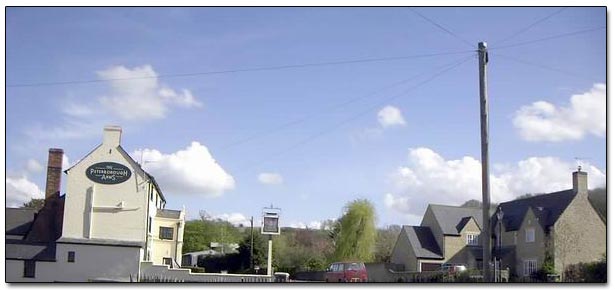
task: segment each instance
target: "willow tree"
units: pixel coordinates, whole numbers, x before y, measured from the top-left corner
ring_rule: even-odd
[[[355,260],[367,262],[373,261],[374,257],[374,251],[377,234],[375,223],[375,213],[373,205],[367,199],[360,199],[348,203],[345,207],[345,212],[338,223],[339,231],[336,237],[335,246],[335,257],[338,261],[349,260]]]

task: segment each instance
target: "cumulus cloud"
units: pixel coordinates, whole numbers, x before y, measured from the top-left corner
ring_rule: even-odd
[[[381,109],[377,114],[380,125],[385,128],[396,126],[402,126],[406,124],[405,120],[402,115],[400,110],[396,107],[390,105]]]
[[[313,221],[309,222],[307,224],[302,222],[294,222],[290,223],[289,227],[293,228],[306,229],[321,229],[322,223],[321,221]]]
[[[581,140],[585,135],[590,134],[601,137],[605,136],[606,130],[606,84],[595,84],[590,90],[584,93],[571,96],[568,106],[559,107],[544,101],[535,102],[528,106],[521,107],[515,114],[513,121],[514,125],[523,139],[529,141],[543,141],[556,142],[570,140]]]
[[[212,216],[212,219],[217,220],[221,220],[226,221],[234,225],[234,226],[238,226],[249,227],[250,223],[250,219],[247,218],[247,217],[240,213],[222,213],[224,214],[220,214]]]
[[[108,110],[127,120],[159,119],[165,117],[169,107],[173,105],[185,107],[198,107],[202,104],[197,101],[189,90],[183,89],[178,92],[159,82],[157,74],[150,65],[146,65],[139,67],[135,67],[131,69],[123,66],[115,66],[108,69],[97,72],[101,79],[109,81],[111,89],[108,95],[102,96],[99,100],[102,105]]]
[[[259,182],[266,185],[278,185],[283,183],[283,178],[280,174],[276,173],[259,173],[258,178]]]
[[[20,176],[12,177],[6,176],[6,207],[18,207],[34,198],[41,199],[39,198],[44,198],[44,193],[37,185],[30,181],[28,179],[26,176]]]
[[[221,196],[226,191],[234,189],[235,185],[235,181],[233,177],[224,170],[217,162],[206,147],[198,142],[192,142],[188,147],[175,153],[165,154],[155,149],[150,149],[136,150],[131,154],[135,160],[143,160],[144,164],[144,169],[154,176],[164,192],[171,192],[175,194],[196,194],[211,197]]]
[[[393,187],[393,191],[384,195],[384,202],[387,207],[401,213],[416,215],[422,215],[428,203],[459,205],[470,199],[482,200],[481,175],[481,162],[473,157],[466,156],[459,159],[447,160],[429,148],[411,148],[409,152],[408,165],[399,167],[390,177]],[[575,164],[565,162],[555,157],[531,157],[513,164],[496,164],[490,178],[491,199],[494,203],[513,199],[517,196],[528,193],[545,193],[572,188],[572,181],[571,172],[576,168]],[[589,188],[605,185],[607,175],[599,169],[587,163],[583,170],[588,172]]]
[[[29,159],[26,164],[26,168],[29,172],[34,173],[38,173],[43,171],[43,167],[37,160],[33,159]]]

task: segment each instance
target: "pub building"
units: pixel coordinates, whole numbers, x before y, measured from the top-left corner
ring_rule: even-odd
[[[45,202],[43,208],[39,210],[16,208],[6,208],[6,230],[5,234],[6,248],[6,282],[45,282],[138,281],[141,262],[145,262],[177,268],[181,262],[185,214],[185,210],[171,210],[165,208],[166,200],[156,180],[134,161],[120,145],[122,131],[120,127],[110,126],[104,128],[103,142],[65,172],[67,181],[66,194],[60,195],[61,168],[63,149],[49,149]]]

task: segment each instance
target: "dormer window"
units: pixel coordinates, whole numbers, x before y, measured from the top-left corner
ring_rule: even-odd
[[[466,245],[473,246],[478,246],[479,244],[479,234],[477,233],[467,233],[466,236]]]

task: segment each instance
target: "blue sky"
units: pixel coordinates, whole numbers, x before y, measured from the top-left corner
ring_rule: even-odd
[[[365,197],[375,204],[379,225],[418,223],[428,203],[459,204],[471,198],[480,199],[480,153],[477,42],[487,41],[489,49],[488,86],[490,110],[490,150],[493,200],[505,200],[529,192],[546,192],[569,188],[577,156],[590,175],[590,187],[606,183],[606,8],[414,8],[383,8],[8,8],[6,15],[6,161],[7,205],[39,196],[43,188],[48,147],[63,147],[71,165],[101,142],[103,126],[113,124],[123,127],[122,146],[156,176],[168,200],[167,208],[187,208],[190,217],[197,217],[200,210],[237,222],[259,215],[262,207],[272,204],[282,209],[284,225],[316,226],[320,220],[339,217],[346,202]],[[177,76],[173,75],[430,54],[436,56],[280,69]],[[448,29],[449,34],[419,15]]]

